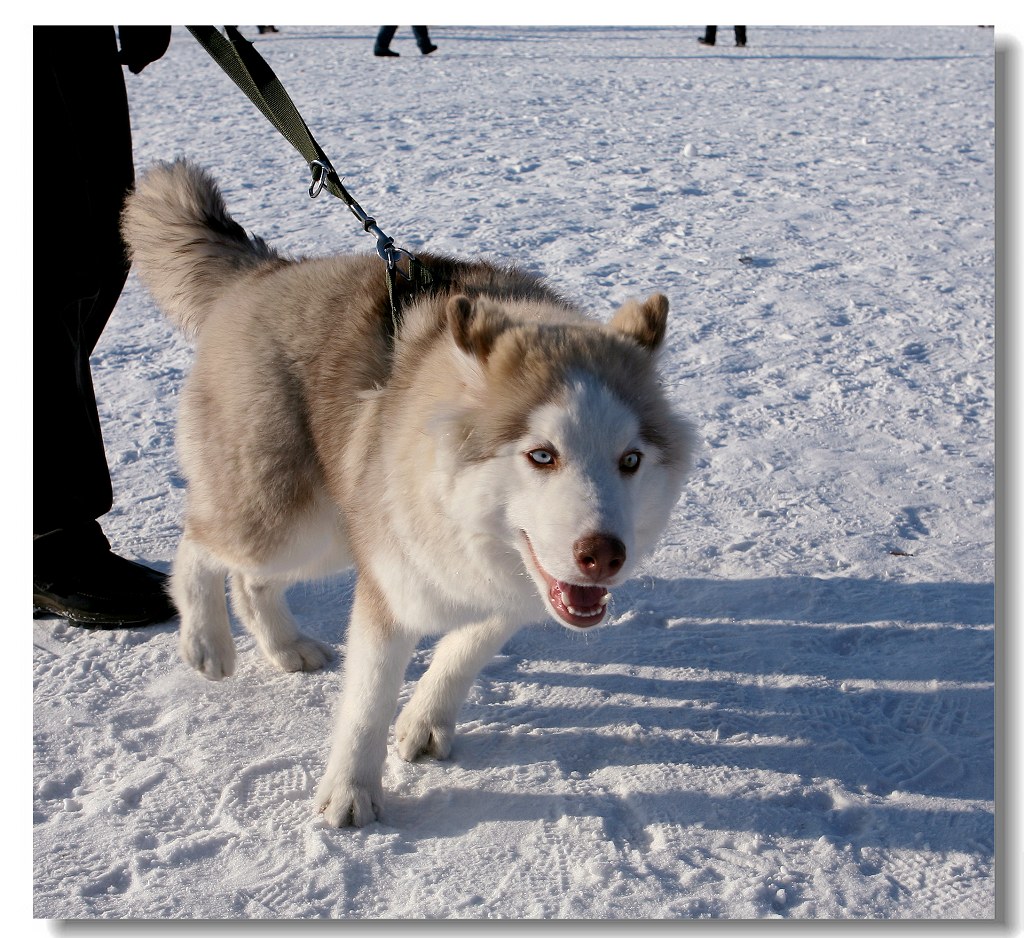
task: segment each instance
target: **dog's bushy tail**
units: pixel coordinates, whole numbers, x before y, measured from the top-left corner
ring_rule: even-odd
[[[133,262],[147,288],[171,320],[188,334],[197,333],[210,307],[239,272],[278,260],[279,254],[254,235],[251,239],[228,213],[218,186],[206,171],[185,159],[156,165],[143,176],[126,202],[122,217],[122,232]]]

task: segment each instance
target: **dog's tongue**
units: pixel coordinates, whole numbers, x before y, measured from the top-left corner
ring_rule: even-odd
[[[577,585],[555,580],[551,585],[549,594],[554,608],[565,621],[574,626],[586,627],[600,623],[604,618],[607,606],[607,590],[603,587]]]
[[[565,604],[580,609],[594,608],[600,604],[607,590],[603,587],[583,586],[559,582],[557,586]]]

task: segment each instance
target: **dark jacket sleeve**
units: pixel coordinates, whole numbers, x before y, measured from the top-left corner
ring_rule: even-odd
[[[137,74],[143,70],[146,65],[160,58],[167,50],[171,36],[171,26],[119,26],[118,31],[120,46],[120,62],[128,67],[133,74]]]

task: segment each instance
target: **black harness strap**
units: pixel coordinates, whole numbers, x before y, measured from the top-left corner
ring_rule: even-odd
[[[328,158],[313,136],[277,76],[251,43],[234,26],[225,26],[225,35],[212,26],[187,26],[188,30],[286,140],[300,153],[310,167],[312,181],[308,192],[313,199],[324,189],[343,201],[361,223],[363,230],[375,236],[377,253],[386,262],[388,290],[391,308],[391,339],[396,335],[400,324],[397,279],[399,275],[408,280],[413,294],[433,284],[434,279],[429,270],[409,252],[395,246],[393,238],[384,234],[371,216],[367,215],[345,188]],[[400,265],[404,261],[408,269],[402,270]]]

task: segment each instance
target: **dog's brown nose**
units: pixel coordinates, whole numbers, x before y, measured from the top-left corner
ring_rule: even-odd
[[[577,565],[583,574],[596,582],[611,578],[621,569],[626,559],[626,547],[618,538],[602,534],[595,534],[578,539],[574,545],[574,553]]]

